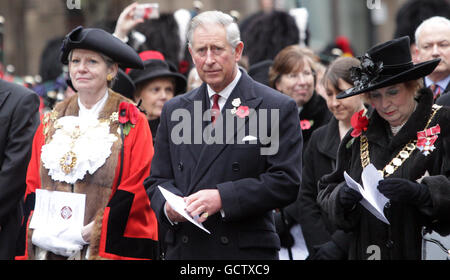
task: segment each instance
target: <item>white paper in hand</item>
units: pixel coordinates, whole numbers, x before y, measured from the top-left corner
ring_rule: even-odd
[[[385,205],[389,200],[384,195],[379,192],[377,187],[380,180],[383,180],[383,175],[372,165],[374,164],[370,164],[362,171],[362,177],[363,187],[355,181],[344,171],[344,177],[348,186],[361,194],[363,198],[360,202],[362,206],[379,219],[387,224],[390,224],[384,214],[383,210]]]
[[[209,234],[210,234],[210,231],[209,231],[200,223],[195,219],[188,214],[185,209],[186,208],[186,204],[183,198],[177,195],[176,195],[160,186],[158,186],[159,189],[166,200],[173,209],[189,221],[203,230]]]
[[[42,227],[45,228],[51,227],[64,228],[82,228],[84,219],[86,194],[82,194],[56,191],[50,191],[42,189],[36,189],[36,198],[34,212],[29,227],[35,229]]]

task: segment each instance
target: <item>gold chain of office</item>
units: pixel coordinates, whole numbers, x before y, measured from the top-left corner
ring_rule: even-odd
[[[401,151],[383,168],[382,173],[384,178],[391,175],[403,164],[405,160],[409,158],[412,152],[416,149],[417,139],[413,139],[405,145]],[[360,138],[360,151],[361,163],[363,168],[370,164],[369,149],[368,140],[366,136],[362,135]],[[427,129],[436,113],[443,106],[433,105],[431,114],[425,127]]]

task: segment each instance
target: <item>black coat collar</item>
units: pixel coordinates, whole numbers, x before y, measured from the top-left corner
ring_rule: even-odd
[[[325,130],[323,134],[322,132],[320,137],[319,137],[317,146],[319,152],[335,160],[336,160],[338,148],[340,143],[340,138],[339,131],[338,122],[336,118],[332,117],[328,124],[318,129]]]
[[[325,114],[323,113],[328,111],[328,109],[325,100],[318,94],[314,91],[314,92],[310,100],[310,101],[305,104],[304,104],[303,108],[300,113],[300,119],[315,119],[319,118],[318,115]]]

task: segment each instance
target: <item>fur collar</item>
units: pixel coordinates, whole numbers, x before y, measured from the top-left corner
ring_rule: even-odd
[[[48,173],[41,163],[41,184],[45,189],[52,190],[65,191],[79,193],[83,193],[87,195],[86,202],[85,223],[91,222],[97,211],[105,207],[111,193],[111,189],[114,183],[116,169],[117,167],[119,154],[122,143],[120,136],[118,134],[119,122],[113,122],[110,126],[110,133],[116,135],[118,139],[111,148],[111,154],[104,164],[92,175],[87,173],[83,179],[76,182],[72,185],[62,182],[52,180]],[[120,102],[129,100],[118,94],[109,90],[109,96],[102,110],[99,115],[99,119],[108,119],[113,112],[118,112]],[[65,116],[78,116],[79,107],[77,102],[78,96],[76,95],[56,105],[54,111],[57,111],[57,118]],[[50,140],[55,131],[54,124],[50,121],[48,134],[46,136],[46,144]]]

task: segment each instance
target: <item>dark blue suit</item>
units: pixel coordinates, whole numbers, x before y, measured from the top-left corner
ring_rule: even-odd
[[[173,113],[176,109],[184,109],[191,114],[192,135],[196,124],[194,112],[201,105],[201,113],[210,108],[210,104],[205,83],[199,88],[183,95],[177,96],[166,103],[162,112],[151,169],[151,175],[144,182],[151,200],[151,205],[157,215],[159,222],[170,226],[164,241],[167,247],[166,258],[171,259],[270,259],[277,258],[280,242],[275,229],[272,210],[287,205],[295,200],[301,183],[302,134],[300,129],[297,106],[292,99],[251,79],[246,73],[242,73],[240,80],[227,100],[222,112],[223,119],[230,117],[233,99],[240,98],[241,104],[255,110],[246,120],[234,125],[232,133],[224,133],[224,144],[218,144],[194,144],[193,136],[191,144],[175,144],[172,140],[173,132],[180,120],[172,121]],[[165,200],[157,187],[159,185],[180,196],[187,196],[203,189],[219,189],[224,217],[220,212],[209,217],[203,225],[212,232],[210,236],[191,223],[186,222],[171,226],[164,213]],[[267,112],[268,120],[274,120],[275,111],[279,113],[279,122],[264,124],[268,132],[264,134],[258,130],[258,140],[237,145],[243,135],[249,135],[249,117],[255,117],[264,123],[263,111]],[[269,146],[265,140],[263,135],[272,136],[272,142],[277,130],[275,125],[279,125],[279,142],[278,151],[272,155],[262,155],[261,148]],[[199,125],[204,129],[210,122],[206,121]],[[221,129],[219,124],[215,129]]]

